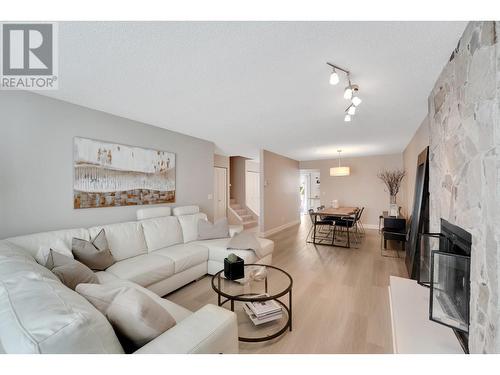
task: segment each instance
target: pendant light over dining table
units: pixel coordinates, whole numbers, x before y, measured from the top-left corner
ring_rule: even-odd
[[[341,166],[341,159],[340,155],[342,151],[341,149],[337,150],[337,151],[339,155],[338,158],[338,167],[334,167],[330,168],[330,176],[337,177],[345,176],[349,176],[350,174],[350,167],[346,166]]]
[[[344,122],[351,122],[352,118],[357,111],[357,107],[361,104],[362,100],[359,96],[359,86],[351,83],[350,75],[350,71],[349,71],[334,64],[329,62],[325,63],[332,68],[332,70],[329,81],[331,85],[337,85],[340,81],[338,71],[342,72],[346,75],[348,85],[345,87],[343,97],[345,99],[350,101],[350,104],[345,110]]]

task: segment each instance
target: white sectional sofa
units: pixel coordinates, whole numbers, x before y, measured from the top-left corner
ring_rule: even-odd
[[[225,249],[230,238],[198,241],[197,224],[199,219],[207,219],[197,206],[175,207],[172,216],[169,207],[152,208],[137,210],[138,221],[48,232],[10,238],[0,241],[0,352],[13,353],[124,353],[122,348],[111,326],[104,316],[84,298],[61,283],[58,278],[47,269],[36,262],[35,257],[41,246],[59,248],[63,246],[70,251],[73,237],[89,240],[104,228],[110,249],[117,263],[96,274],[101,284],[127,284],[144,291],[161,304],[177,320],[175,326],[141,348],[135,353],[234,353],[238,351],[236,314],[213,305],[207,305],[194,313],[163,298],[167,294],[207,274],[213,274],[223,268],[223,259],[231,252]],[[242,250],[232,251],[250,263],[271,264],[274,243],[266,239],[259,239],[265,256],[258,261],[253,251]],[[230,236],[243,228],[231,227]]]

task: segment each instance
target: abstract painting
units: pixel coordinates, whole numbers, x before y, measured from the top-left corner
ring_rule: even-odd
[[[99,141],[78,137],[74,137],[74,171],[73,184],[75,209],[169,203],[175,202],[175,191],[176,161],[174,153]]]

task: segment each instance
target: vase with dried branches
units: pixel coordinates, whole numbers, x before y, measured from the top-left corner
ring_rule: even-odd
[[[396,203],[396,198],[401,186],[402,181],[406,174],[405,170],[401,170],[383,170],[378,173],[378,178],[382,180],[385,184],[387,188],[390,195],[390,216],[398,216],[399,212],[398,207]]]

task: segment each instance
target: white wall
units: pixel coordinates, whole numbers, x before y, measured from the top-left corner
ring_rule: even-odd
[[[261,201],[260,232],[266,235],[289,225],[297,224],[300,220],[300,199],[299,188],[300,184],[299,165],[298,161],[265,150],[261,150],[260,164],[261,168]]]
[[[246,195],[245,191],[246,163],[247,158],[239,156],[230,156],[230,198],[235,199],[237,203],[242,205],[244,207],[245,205]]]
[[[260,216],[260,167],[259,163],[251,160],[246,160],[245,167],[245,184],[246,206],[257,215]]]
[[[197,204],[211,217],[213,212],[213,202],[208,197],[213,191],[214,144],[210,142],[166,130],[46,97],[26,92],[0,91],[0,238],[42,231],[134,220],[137,206],[73,210],[73,137],[78,136],[174,152],[177,158],[176,185],[176,205]]]
[[[377,174],[381,169],[399,169],[403,168],[403,159],[402,154],[391,154],[389,155],[378,155],[366,157],[342,158],[341,166],[348,166],[352,169],[350,176],[338,177],[330,177],[329,172],[331,167],[337,166],[338,159],[308,161],[300,161],[300,169],[320,169],[320,177],[321,204],[330,207],[332,200],[338,200],[340,206],[366,207],[361,220],[367,225],[378,226],[378,218],[381,213],[389,208],[389,196],[382,181],[378,179]],[[404,183],[398,197],[398,202],[401,206],[405,200],[404,189]]]

